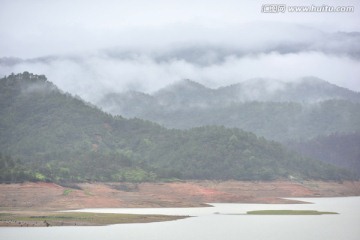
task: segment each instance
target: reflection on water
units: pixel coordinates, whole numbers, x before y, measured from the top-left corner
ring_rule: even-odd
[[[360,239],[360,197],[349,197],[345,198],[312,198],[300,199],[314,204],[293,204],[289,205],[281,204],[231,204],[217,203],[211,208],[178,208],[144,209],[89,209],[81,211],[125,213],[148,214],[189,215],[195,217],[174,221],[157,223],[113,225],[98,227],[61,227],[39,228],[0,228],[0,239],[17,239],[21,240],[32,239],[50,239],[54,240],[61,239],[115,239],[138,240],[142,239],[153,240],[172,239],[176,240],[197,239],[207,240],[224,239],[228,240],[237,239],[278,240],[287,239],[298,240],[311,239],[318,240],[322,239],[333,240],[337,239],[356,240]],[[249,211],[263,209],[289,209],[331,211],[341,213],[337,215],[295,216],[270,216],[240,215]],[[225,215],[227,214],[241,214],[239,215]]]

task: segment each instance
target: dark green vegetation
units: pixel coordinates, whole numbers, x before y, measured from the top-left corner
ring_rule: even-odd
[[[122,214],[102,213],[86,213],[76,212],[56,213],[52,212],[36,213],[22,213],[18,212],[16,213],[0,213],[0,225],[5,226],[64,226],[75,225],[79,226],[84,225],[108,225],[112,224],[133,223],[140,223],[155,222],[168,221],[186,218],[183,216],[149,215]]]
[[[186,130],[169,130],[153,123],[137,119],[126,119],[105,113],[92,105],[61,91],[44,77],[24,72],[23,74],[11,75],[0,80],[0,151],[3,156],[0,163],[2,173],[12,173],[2,175],[2,181],[40,180],[61,182],[68,181],[129,181],[136,182],[166,179],[209,179],[268,180],[290,178],[331,180],[352,179],[351,174],[327,164],[305,158],[288,150],[278,143],[266,140],[251,133],[234,128],[216,127],[202,127]],[[277,131],[283,131],[280,124]]]
[[[19,160],[15,160],[9,156],[3,156],[0,152],[0,182],[21,182],[27,180],[35,180],[35,177],[33,176],[33,172],[29,171],[23,163]]]
[[[256,211],[248,211],[247,214],[252,215],[316,215],[333,214],[339,214],[335,212],[322,212],[314,210],[258,210]]]
[[[315,78],[306,78],[297,83],[283,83],[274,81],[256,80],[217,89],[210,89],[197,83],[187,80],[178,83],[163,89],[152,95],[135,92],[108,95],[98,104],[110,113],[122,115],[126,117],[136,117],[153,121],[170,128],[184,129],[207,125],[222,125],[228,127],[235,127],[252,132],[259,136],[283,142],[290,140],[307,140],[322,135],[329,135],[337,132],[348,133],[360,130],[360,94],[331,84]]]
[[[314,159],[318,159],[324,162],[330,163],[337,166],[349,169],[356,173],[360,176],[360,131],[355,133],[350,133],[346,134],[342,133],[332,134],[328,136],[321,136],[304,142],[296,141],[289,142],[287,145],[290,148],[295,150],[303,155]]]

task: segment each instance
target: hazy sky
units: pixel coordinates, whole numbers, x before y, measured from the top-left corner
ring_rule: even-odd
[[[86,0],[0,0],[0,76],[15,72],[28,71],[40,74],[46,74],[48,78],[64,90],[81,96],[88,100],[110,91],[121,91],[131,89],[154,91],[165,85],[184,78],[188,78],[215,87],[243,81],[252,78],[276,78],[289,81],[306,76],[315,76],[344,87],[360,91],[360,1],[342,1],[296,0],[277,2],[252,0],[240,1],[184,0],[180,1],[163,0],[104,1]],[[355,11],[350,13],[261,13],[263,4],[284,2],[288,5],[309,6],[313,5],[344,6],[354,6]]]

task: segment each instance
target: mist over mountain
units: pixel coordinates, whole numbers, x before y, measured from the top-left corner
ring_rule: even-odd
[[[245,82],[213,89],[190,80],[183,80],[162,89],[151,95],[137,92],[132,92],[106,95],[97,105],[111,114],[146,119],[156,122],[166,127],[182,129],[208,125],[222,125],[230,127],[237,127],[252,132],[270,139],[281,141],[286,141],[290,139],[309,139],[321,135],[325,135],[337,132],[350,132],[360,130],[360,94],[356,92],[335,85],[314,77],[307,77],[294,82],[284,82],[266,79],[253,79]]]
[[[231,102],[244,102],[249,101],[272,102],[289,102],[310,103],[314,103],[332,99],[345,100],[356,102],[360,102],[360,93],[352,91],[348,89],[340,87],[318,78],[314,77],[305,77],[293,82],[283,82],[278,80],[264,79],[254,79],[246,81],[246,82],[220,88],[218,90],[224,97],[228,96]]]
[[[186,130],[168,130],[152,123],[137,119],[125,119],[119,116],[115,117],[105,113],[92,105],[61,91],[44,77],[26,72],[22,74],[14,74],[0,80],[0,163],[3,181],[43,180],[54,181],[149,181],[165,179],[214,179],[265,180],[293,178],[298,179],[331,179],[335,180],[352,178],[350,173],[332,166],[306,158],[288,150],[278,143],[260,138],[252,133],[233,128],[217,127],[203,127]]]
[[[356,91],[360,91],[357,77],[360,73],[359,56],[359,32],[326,32],[303,25],[264,23],[260,24],[253,23],[238,26],[232,32],[228,29],[200,29],[204,32],[209,31],[208,35],[224,36],[215,41],[213,37],[204,38],[206,33],[194,39],[171,39],[159,45],[163,38],[159,37],[164,33],[155,28],[156,33],[147,34],[152,36],[158,34],[158,39],[145,41],[134,37],[128,40],[129,44],[110,46],[106,45],[98,49],[60,53],[37,54],[31,57],[21,57],[21,55],[0,55],[0,77],[14,73],[27,71],[48,76],[62,90],[78,96],[89,102],[95,103],[108,94],[129,91],[139,91],[152,94],[168,85],[175,83],[183,79],[191,79],[211,88],[217,88],[245,82],[249,79],[279,79],[285,82],[291,83],[304,76],[316,76],[329,82]],[[270,35],[263,33],[267,32],[274,32]]]

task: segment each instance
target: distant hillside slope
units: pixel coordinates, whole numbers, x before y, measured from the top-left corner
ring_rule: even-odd
[[[97,105],[111,114],[145,119],[156,122],[168,128],[184,129],[209,125],[223,125],[229,127],[235,127],[250,131],[260,136],[279,141],[285,141],[293,139],[310,139],[319,135],[326,135],[338,132],[346,132],[360,131],[360,94],[334,85],[315,78],[305,78],[295,83],[285,83],[260,79],[217,89],[211,89],[189,80],[182,81],[167,87],[152,95],[135,92],[116,94],[110,94],[104,97]]]
[[[289,102],[310,103],[314,103],[331,99],[344,100],[360,103],[360,93],[355,92],[345,88],[337,86],[321,79],[313,77],[306,77],[297,81],[291,82],[284,82],[276,80],[266,79],[254,79],[241,83],[220,88],[216,90],[221,96],[226,97],[233,102],[246,102],[250,101],[271,102]]]
[[[172,178],[189,179],[222,179],[265,180],[289,178],[334,180],[352,178],[347,172],[323,163],[304,158],[289,151],[279,144],[256,136],[238,129],[229,129],[222,127],[204,127],[188,130],[168,130],[152,123],[134,119],[128,120],[121,117],[114,117],[79,99],[62,92],[44,77],[26,73],[11,75],[0,80],[0,151],[4,157],[0,157],[0,173],[10,173],[2,176],[1,181],[17,181],[27,178],[40,180],[61,181],[147,181]],[[10,154],[13,158],[5,157]]]
[[[287,146],[308,157],[315,159],[321,160],[324,162],[333,164],[337,166],[346,168],[355,172],[360,176],[360,134],[358,131],[357,133],[343,134],[333,134],[328,136],[324,136],[318,137],[309,141],[303,142],[291,142],[287,144]]]

